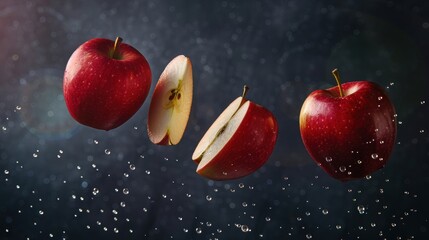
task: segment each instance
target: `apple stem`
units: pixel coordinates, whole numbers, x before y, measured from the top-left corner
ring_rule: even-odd
[[[243,89],[242,98],[245,98],[246,95],[248,90],[249,90],[249,87],[246,85],[244,85]]]
[[[116,58],[116,52],[118,47],[121,43],[123,39],[120,37],[116,37],[114,44],[114,45],[111,57],[114,58]]]
[[[335,78],[339,89],[340,97],[343,97],[344,95],[340,80],[339,73],[338,69],[336,67],[333,71],[332,69],[332,74],[334,75],[334,79]]]

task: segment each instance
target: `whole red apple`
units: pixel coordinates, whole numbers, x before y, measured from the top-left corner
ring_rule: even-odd
[[[144,56],[137,50],[128,44],[121,43],[122,39],[118,38],[114,41],[100,38],[96,38],[88,41],[79,46],[71,56],[68,62],[65,70],[63,88],[64,96],[67,107],[72,117],[80,123],[98,129],[109,130],[120,126],[133,116],[142,105],[147,96],[150,89],[151,81],[151,71],[148,63]]]
[[[272,152],[276,142],[278,130],[277,122],[273,114],[269,110],[244,98],[247,89],[246,85],[243,94],[230,104],[215,121],[205,134],[197,146],[192,157],[195,162],[198,163],[197,173],[205,177],[216,180],[224,180],[240,178],[252,173],[261,167],[268,159]]]
[[[316,90],[307,97],[302,107],[299,120],[301,136],[305,146],[314,161],[333,177],[342,181],[361,178],[383,167],[387,162],[394,146],[396,135],[396,116],[394,106],[383,89],[375,83],[368,81],[358,81],[341,84],[339,78],[337,68],[333,72],[337,82],[338,86],[323,90]]]

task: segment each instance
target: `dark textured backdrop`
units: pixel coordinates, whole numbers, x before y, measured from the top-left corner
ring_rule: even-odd
[[[107,1],[51,1],[43,0],[25,1],[1,0],[0,8],[0,239],[311,239],[429,239],[428,206],[429,161],[428,113],[429,7],[427,1],[331,1]],[[94,37],[114,38],[120,36],[143,53],[150,63],[153,73],[152,90],[164,66],[179,53],[191,57],[194,68],[194,102],[187,130],[181,143],[173,147],[153,146],[147,138],[146,123],[149,97],[136,115],[121,127],[108,132],[95,130],[79,125],[69,117],[62,95],[62,75],[70,54],[82,43]],[[397,144],[387,166],[366,179],[343,183],[330,178],[310,159],[299,136],[298,119],[301,104],[311,91],[336,85],[330,73],[335,66],[340,69],[343,81],[369,79],[385,87],[396,107],[399,121]],[[235,181],[215,182],[204,179],[195,173],[196,166],[191,160],[192,152],[202,135],[222,110],[239,94],[244,83],[252,87],[247,97],[271,110],[278,119],[280,131],[275,149],[267,164],[254,174]]]

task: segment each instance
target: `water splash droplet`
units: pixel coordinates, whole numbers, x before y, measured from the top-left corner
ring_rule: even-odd
[[[242,232],[249,232],[250,229],[249,228],[247,225],[242,225],[241,228]]]
[[[363,205],[359,205],[358,207],[357,205],[357,209],[359,213],[360,214],[364,214],[365,212],[365,207]]]
[[[94,196],[98,194],[99,193],[99,189],[97,188],[93,188],[93,191],[92,192]]]

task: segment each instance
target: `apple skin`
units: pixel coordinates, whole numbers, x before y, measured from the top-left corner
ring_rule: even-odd
[[[309,95],[303,104],[300,115],[300,130],[302,139],[307,150],[315,162],[334,178],[345,181],[364,177],[383,167],[387,162],[394,146],[396,137],[396,117],[394,106],[383,89],[375,83],[368,81],[358,81],[341,84],[345,96],[341,97],[337,86],[324,90],[316,90]]]
[[[249,102],[249,108],[238,128],[231,138],[217,155],[206,165],[197,171],[198,174],[213,180],[228,180],[240,178],[248,175],[256,171],[267,161],[273,150],[277,139],[278,131],[278,124],[273,114],[263,107],[252,102]],[[196,158],[193,162],[200,162]]]
[[[149,92],[151,84],[151,71],[148,63],[144,56],[137,50],[128,44],[120,43],[116,49],[115,59],[109,55],[113,52],[114,41],[108,39],[96,38],[88,41],[79,46],[71,56],[67,64],[64,75],[63,90],[65,101],[68,109],[72,117],[81,124],[92,127],[97,129],[108,130],[118,127],[124,123],[135,114],[142,105]]]

